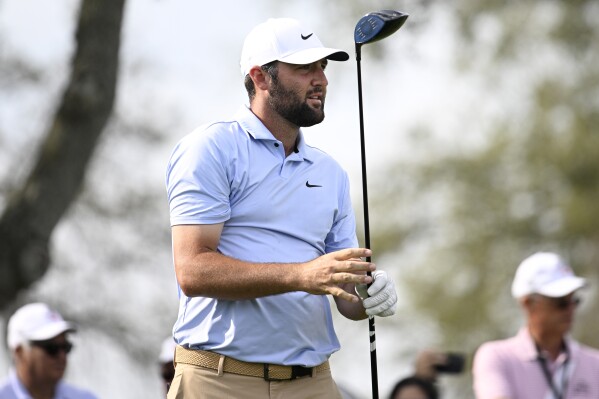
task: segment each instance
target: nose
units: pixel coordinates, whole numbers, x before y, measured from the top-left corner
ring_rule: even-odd
[[[319,65],[318,64],[315,68],[314,76],[312,81],[312,85],[315,86],[325,86],[325,88],[328,84],[328,80],[325,73],[324,69]]]

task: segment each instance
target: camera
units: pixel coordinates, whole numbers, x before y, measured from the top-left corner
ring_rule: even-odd
[[[435,370],[440,373],[457,374],[463,372],[464,368],[465,360],[465,355],[460,353],[448,352],[446,355],[446,359],[445,363],[439,364],[434,365]]]

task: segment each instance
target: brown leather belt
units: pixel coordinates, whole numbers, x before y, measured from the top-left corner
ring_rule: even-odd
[[[174,364],[181,363],[188,364],[225,372],[248,376],[259,377],[263,378],[268,381],[292,380],[304,376],[311,376],[315,373],[321,372],[331,369],[328,361],[314,367],[292,366],[287,366],[271,364],[244,362],[209,351],[187,349],[177,345],[175,352]]]

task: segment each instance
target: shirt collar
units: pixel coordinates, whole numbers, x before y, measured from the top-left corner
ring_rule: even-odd
[[[520,345],[521,351],[519,351],[518,356],[524,361],[536,361],[538,358],[538,354],[536,346],[534,341],[527,327],[522,327],[518,333],[515,338]],[[574,359],[578,352],[578,346],[576,342],[568,334],[564,338],[565,343],[568,350],[568,355],[570,359]]]
[[[11,387],[15,394],[18,399],[32,399],[28,392],[19,379],[17,375],[16,370],[11,369],[9,373],[9,379]]]
[[[11,368],[9,372],[9,379],[12,389],[15,394],[17,399],[33,399],[29,393],[25,387],[19,379],[15,369]],[[63,398],[65,394],[63,386],[63,382],[62,380],[57,383],[55,390],[55,394],[54,398],[58,399]]]
[[[235,118],[243,129],[253,138],[257,140],[261,140],[278,141],[272,134],[264,125],[260,120],[251,110],[246,104],[236,114]],[[310,155],[309,146],[306,145],[302,130],[300,129],[296,145],[297,152],[291,153],[288,159],[294,160],[301,160],[312,161],[312,157]]]

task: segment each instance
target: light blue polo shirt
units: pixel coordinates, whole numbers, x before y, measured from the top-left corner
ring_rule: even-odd
[[[7,379],[0,384],[0,399],[31,399],[32,397],[19,379],[14,369],[10,369]],[[68,384],[61,380],[58,382],[53,399],[97,399],[96,395],[86,390],[81,389],[72,385]]]
[[[286,158],[283,146],[246,106],[233,119],[202,126],[185,137],[176,145],[168,165],[166,179],[171,225],[224,223],[218,251],[233,258],[254,262],[292,263],[309,261],[329,252],[357,246],[355,220],[349,194],[349,181],[346,173],[335,160],[321,150],[307,145],[301,131],[295,152]],[[177,343],[187,347],[214,351],[243,361],[292,365],[314,366],[323,362],[340,347],[333,326],[328,297],[295,292],[247,300],[234,301],[200,297],[186,297],[179,288],[179,315],[174,327],[174,336]]]

